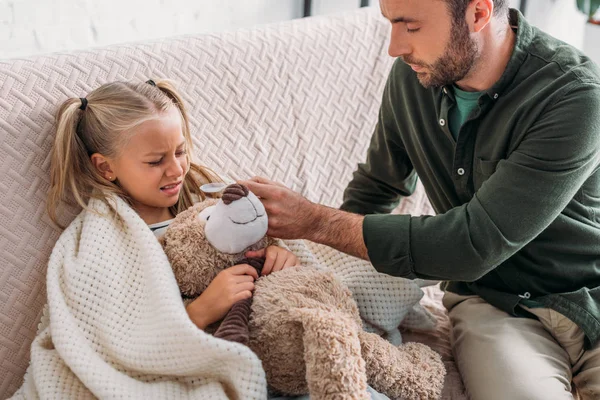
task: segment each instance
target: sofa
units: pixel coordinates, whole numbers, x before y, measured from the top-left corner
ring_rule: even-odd
[[[338,15],[303,19],[228,33],[182,36],[147,42],[118,45],[63,54],[52,54],[23,59],[0,60],[0,161],[3,166],[0,187],[0,398],[9,397],[20,386],[28,364],[30,344],[35,335],[45,300],[45,270],[50,253],[60,233],[45,214],[45,201],[49,183],[49,155],[53,137],[53,124],[58,105],[67,97],[82,97],[93,88],[110,81],[171,78],[181,91],[188,106],[197,160],[231,179],[262,175],[284,183],[313,201],[339,207],[343,191],[357,163],[364,159],[377,114],[384,83],[393,60],[386,53],[390,25],[374,10],[367,8]],[[450,351],[448,318],[441,304],[439,287],[426,287],[422,303],[438,318],[438,329],[433,332],[404,332],[404,340],[423,341],[441,353],[448,369],[444,399],[464,399],[464,391]],[[395,212],[418,214],[433,214],[420,184],[415,194],[405,199]],[[63,222],[68,223],[76,211],[63,216]]]

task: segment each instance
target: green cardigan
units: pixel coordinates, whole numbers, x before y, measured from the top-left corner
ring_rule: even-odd
[[[600,69],[579,51],[531,26],[518,11],[510,10],[511,25],[517,30],[516,44],[508,66],[499,81],[481,95],[476,108],[462,126],[456,142],[449,129],[448,114],[456,102],[448,87],[424,89],[419,83],[414,72],[399,59],[395,62],[386,85],[378,120],[365,163],[360,164],[345,192],[342,209],[366,215],[363,225],[364,240],[372,263],[378,271],[399,277],[447,280],[446,289],[461,294],[475,294],[512,315],[517,315],[519,302],[524,298],[530,299],[528,305],[537,304],[554,309],[577,323],[586,333],[588,347],[600,340]],[[387,215],[403,196],[411,195],[418,175],[438,216]]]

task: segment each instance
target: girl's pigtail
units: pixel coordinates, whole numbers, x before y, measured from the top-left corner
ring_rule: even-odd
[[[65,101],[59,109],[56,117],[57,125],[55,141],[51,154],[50,179],[50,188],[48,196],[47,211],[51,220],[60,227],[65,228],[58,222],[57,209],[62,200],[70,204],[76,203],[84,208],[87,200],[86,196],[85,179],[82,179],[86,163],[89,163],[89,157],[85,145],[77,133],[77,128],[84,110],[81,109],[82,100],[78,98],[72,98]]]

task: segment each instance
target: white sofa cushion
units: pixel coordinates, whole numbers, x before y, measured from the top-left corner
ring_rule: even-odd
[[[342,192],[358,162],[363,159],[376,119],[381,94],[392,60],[385,52],[389,27],[376,10],[363,9],[340,15],[304,19],[230,33],[176,37],[158,41],[120,45],[66,54],[55,54],[28,59],[0,61],[0,232],[0,399],[12,394],[20,384],[29,359],[29,350],[45,299],[45,272],[49,254],[60,232],[45,216],[45,201],[48,188],[49,154],[53,137],[54,115],[59,104],[68,97],[80,97],[103,83],[116,80],[144,81],[150,78],[172,78],[181,91],[189,109],[197,160],[234,179],[259,174],[285,183],[315,201],[334,206],[341,204]]]

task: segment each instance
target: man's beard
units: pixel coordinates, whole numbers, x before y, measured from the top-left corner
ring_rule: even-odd
[[[410,57],[403,57],[404,61],[409,64],[426,67],[426,71],[417,73],[417,77],[422,86],[426,88],[443,86],[452,84],[463,79],[472,69],[478,54],[478,49],[476,43],[470,36],[468,27],[464,19],[452,25],[451,37],[443,55],[432,64],[420,64],[417,62],[411,62]]]

